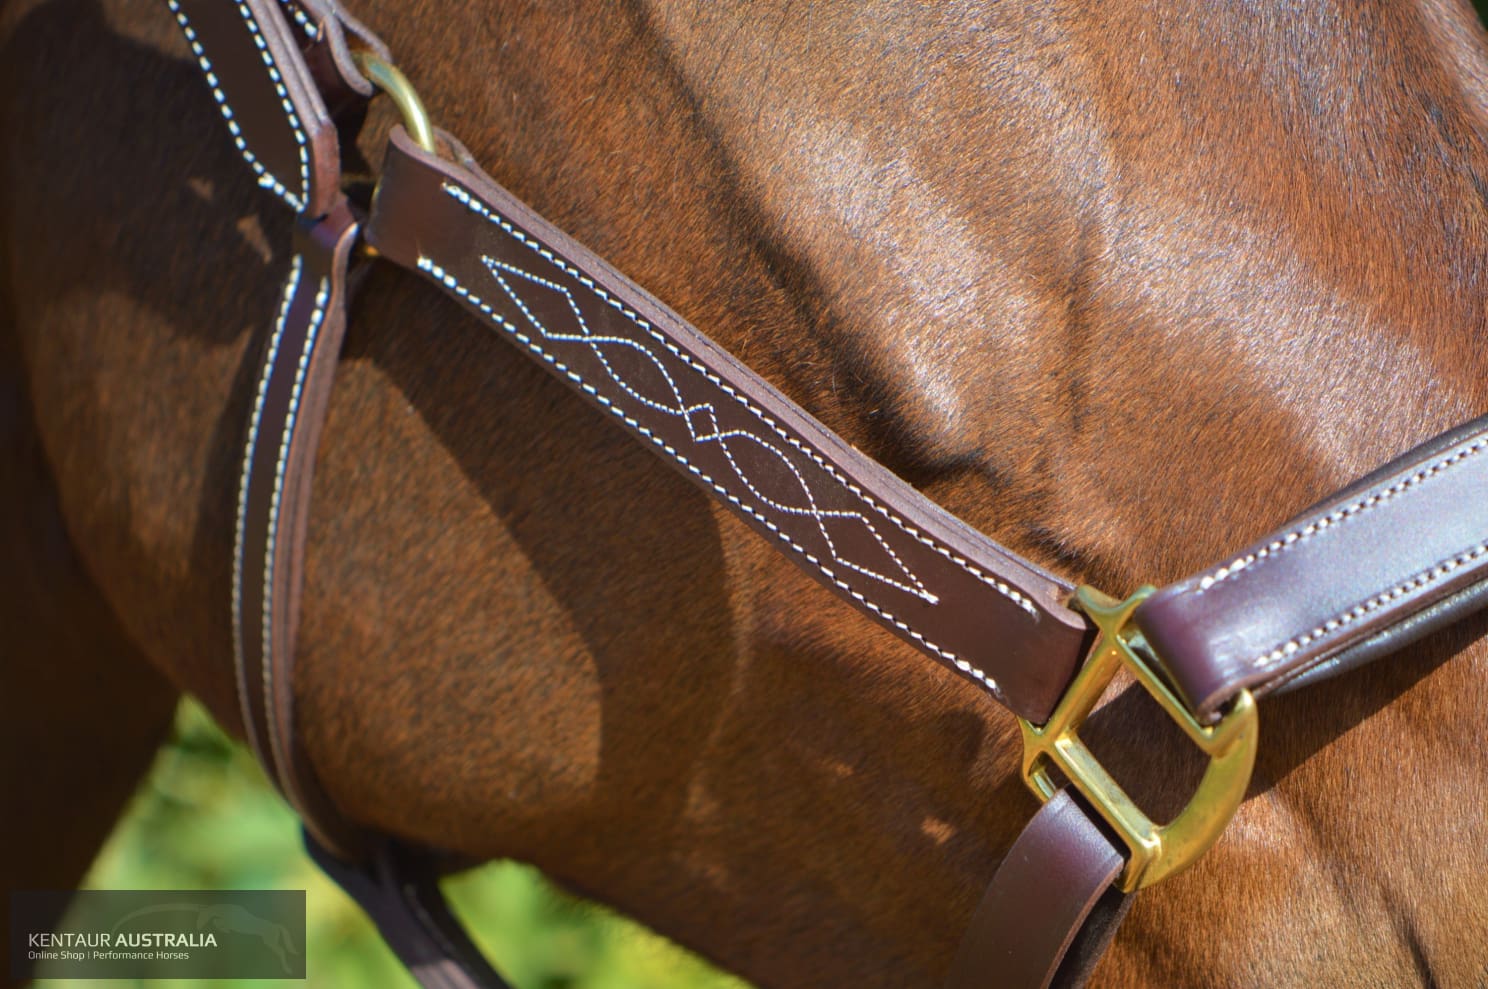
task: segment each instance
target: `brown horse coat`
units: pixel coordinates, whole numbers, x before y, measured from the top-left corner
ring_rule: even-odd
[[[1488,44],[1465,4],[1323,0],[1310,4],[704,4],[394,4],[369,0],[354,11],[387,39],[442,125],[459,135],[491,172],[851,440],[972,524],[1062,573],[1116,591],[1189,573],[1432,432],[1487,410]],[[1012,719],[972,689],[848,612],[746,530],[456,308],[404,273],[376,267],[358,298],[318,468],[298,677],[303,739],[336,801],[360,822],[472,854],[520,856],[765,985],[935,986],[989,874],[1029,813]],[[31,738],[88,733],[124,777],[157,732],[169,691],[126,663],[141,655],[234,727],[227,596],[236,467],[256,353],[286,261],[287,219],[238,162],[166,10],[113,0],[14,1],[0,13],[0,286],[5,304],[0,508],[66,537],[6,542],[4,620],[8,720]],[[1141,898],[1097,977],[1097,985],[1482,986],[1488,977],[1487,647],[1477,618],[1372,669],[1266,704],[1254,792],[1219,845],[1197,868]],[[1099,718],[1108,762],[1159,807],[1183,798],[1156,716],[1124,696]],[[30,813],[8,855],[25,859],[75,807],[19,765]],[[46,668],[94,689],[48,690],[25,679]],[[79,838],[48,885],[73,881],[87,854]],[[139,716],[94,722],[115,696]],[[385,115],[362,142],[374,172]],[[58,748],[57,766],[90,758]]]

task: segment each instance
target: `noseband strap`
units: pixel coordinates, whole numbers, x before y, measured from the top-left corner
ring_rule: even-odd
[[[1150,645],[1165,662],[1174,682],[1200,716],[1211,715],[1240,689],[1249,688],[1258,696],[1332,676],[1395,650],[1478,607],[1488,587],[1488,417],[1479,418],[1415,448],[1223,562],[1157,592],[1138,609],[1135,618]]]
[[[992,879],[952,965],[948,988],[1079,986],[1098,960],[1142,880],[1130,818],[1095,768],[1067,764],[1068,790],[1032,762],[1064,747],[1099,694],[1093,672],[1123,658],[1205,751],[1249,771],[1254,736],[1253,707],[1243,731],[1252,748],[1236,757],[1225,719],[1258,695],[1328,676],[1391,651],[1488,599],[1488,417],[1415,449],[1222,564],[1149,596],[1101,612],[1099,637],[1069,605],[1074,588],[959,521],[826,428],[654,298],[491,181],[448,134],[436,154],[395,127],[370,215],[361,217],[341,192],[337,125],[355,127],[373,90],[356,59],[390,57],[381,42],[329,0],[166,0],[188,40],[237,147],[260,182],[297,214],[297,234],[280,306],[264,340],[245,432],[234,553],[234,646],[245,734],[279,787],[305,818],[311,853],[368,911],[398,955],[425,986],[446,989],[503,985],[460,929],[437,889],[438,858],[371,835],[339,816],[296,738],[292,679],[312,472],[345,323],[352,249],[360,235],[385,259],[419,272],[736,514],[846,603],[986,691],[1024,720],[1026,777],[1044,803]],[[1176,822],[1148,833],[1149,844],[1182,834],[1202,853],[1196,830]],[[1206,790],[1243,795],[1244,776]]]

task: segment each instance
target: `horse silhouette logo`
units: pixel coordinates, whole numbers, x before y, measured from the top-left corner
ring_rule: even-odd
[[[198,904],[186,903],[164,903],[138,909],[120,918],[112,928],[116,934],[125,924],[143,916],[164,913],[187,913],[195,915],[195,929],[200,932],[210,929],[215,932],[229,933],[256,939],[277,958],[285,974],[293,972],[289,957],[300,957],[303,953],[297,946],[288,928],[281,924],[263,918],[235,903]]]

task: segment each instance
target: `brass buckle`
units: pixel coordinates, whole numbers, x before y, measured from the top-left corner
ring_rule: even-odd
[[[431,121],[417,92],[405,76],[397,67],[370,51],[356,50],[351,52],[352,61],[363,75],[392,99],[399,110],[408,133],[419,147],[431,154],[437,154]]]
[[[1203,725],[1132,647],[1140,635],[1130,624],[1131,614],[1154,590],[1147,586],[1120,603],[1088,587],[1080,587],[1073,603],[1097,625],[1097,637],[1087,660],[1045,725],[1038,726],[1019,718],[1024,742],[1023,779],[1042,802],[1051,799],[1058,788],[1050,775],[1051,764],[1060,769],[1126,843],[1131,853],[1118,885],[1128,892],[1153,884],[1190,866],[1218,839],[1244,796],[1253,769],[1257,743],[1256,703],[1248,690],[1241,690],[1215,725]],[[1120,666],[1125,666],[1210,761],[1188,805],[1166,825],[1157,825],[1140,810],[1079,739],[1077,732]]]

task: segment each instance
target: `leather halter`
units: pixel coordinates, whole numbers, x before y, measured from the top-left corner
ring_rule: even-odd
[[[1228,775],[1211,786],[1239,801],[1254,753],[1253,698],[1323,678],[1386,654],[1488,600],[1488,417],[1422,445],[1222,563],[1158,592],[1115,605],[1084,589],[1074,610],[1074,588],[960,522],[834,434],[636,285],[486,178],[462,146],[441,132],[417,142],[395,128],[372,209],[363,216],[342,195],[336,122],[357,118],[374,89],[357,64],[377,65],[380,85],[396,84],[386,47],[331,0],[167,0],[194,51],[236,145],[260,182],[297,214],[299,225],[280,309],[271,316],[244,446],[234,550],[234,648],[245,729],[260,759],[305,820],[313,856],[365,906],[393,948],[425,986],[501,985],[444,906],[435,882],[437,857],[369,833],[338,816],[296,740],[291,684],[312,471],[346,316],[349,258],[359,237],[388,261],[418,271],[739,516],[845,602],[975,684],[1021,717],[1027,742],[1024,775],[1044,804],[998,869],[950,969],[950,987],[1079,985],[1102,954],[1136,887],[1201,855],[1227,819],[1152,826],[1079,750],[1075,731],[1115,664],[1127,664]],[[405,114],[421,114],[400,88]],[[1074,785],[1060,786],[1051,759]]]

